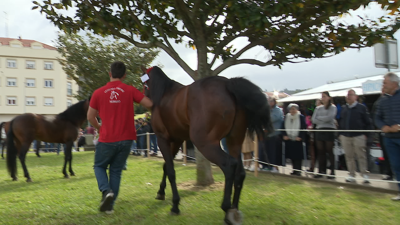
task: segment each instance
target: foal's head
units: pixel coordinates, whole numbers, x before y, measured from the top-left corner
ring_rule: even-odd
[[[87,113],[89,106],[90,100],[90,96],[89,99],[80,101],[66,109],[65,111],[61,113],[56,116],[56,119],[65,121],[69,122],[78,127],[79,126],[85,121],[87,117]]]

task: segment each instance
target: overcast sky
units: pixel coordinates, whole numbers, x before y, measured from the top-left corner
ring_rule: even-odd
[[[239,65],[228,68],[220,74],[221,76],[232,77],[242,76],[247,78],[258,85],[263,89],[268,91],[288,89],[305,89],[319,86],[331,81],[354,78],[356,76],[366,76],[371,75],[384,74],[388,70],[380,68],[375,68],[374,61],[374,52],[373,48],[366,48],[361,50],[349,50],[333,57],[322,59],[316,59],[310,62],[294,64],[286,63],[281,69],[271,66],[263,67],[247,65]],[[58,29],[37,10],[31,10],[33,4],[31,0],[0,0],[0,37],[18,38],[19,35],[24,39],[29,39],[52,45],[57,36]],[[192,80],[166,53],[162,52],[154,61],[154,64],[162,64],[164,72],[171,78],[183,84],[190,84]],[[182,45],[177,47],[177,51],[193,69],[196,64],[196,51]],[[259,49],[255,49],[245,55],[262,60],[265,56],[265,52]],[[395,34],[396,39],[400,39],[400,31]],[[5,28],[8,23],[8,29]]]

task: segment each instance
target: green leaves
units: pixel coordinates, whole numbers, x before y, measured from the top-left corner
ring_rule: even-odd
[[[156,46],[164,50],[193,77],[201,77],[209,75],[210,68],[216,68],[212,74],[216,75],[230,66],[242,63],[249,63],[261,66],[272,65],[280,66],[286,62],[291,62],[299,58],[309,59],[329,56],[333,54],[338,54],[348,48],[360,48],[371,46],[384,38],[391,37],[400,27],[399,11],[400,1],[378,0],[372,3],[368,0],[282,0],[276,1],[254,0],[250,1],[244,0],[222,0],[218,1],[178,0],[138,0],[134,1],[118,0],[63,0],[53,3],[49,0],[41,3],[34,2],[34,9],[38,8],[59,28],[69,33],[75,33],[81,30],[87,30],[103,36],[110,35],[124,39],[140,48],[152,48]],[[380,18],[372,19],[360,14],[357,24],[343,23],[342,15],[368,6],[379,7],[387,14]],[[198,56],[198,71],[191,69],[170,44],[171,39],[176,43],[184,43],[189,47],[195,46]],[[239,60],[245,52],[255,46],[262,46],[271,56],[266,62],[253,59],[245,60]],[[231,47],[232,42],[243,37],[248,38],[249,43],[240,49],[233,51]],[[74,5],[75,15],[63,14],[63,9],[67,10]]]
[[[149,50],[143,50],[135,47],[131,44],[123,40],[117,39],[113,39],[110,37],[103,38],[88,33],[84,37],[74,34],[65,34],[58,36],[57,44],[58,52],[63,56],[59,61],[67,75],[76,81],[80,87],[77,98],[83,99],[92,94],[94,90],[106,84],[109,80],[109,67],[113,61],[121,61],[125,63],[127,67],[127,78],[123,81],[140,89],[141,85],[140,77],[142,73],[140,69],[140,65],[144,65],[148,66],[157,55],[159,51]]]

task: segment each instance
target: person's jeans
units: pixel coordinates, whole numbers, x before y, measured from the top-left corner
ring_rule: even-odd
[[[392,169],[392,170],[396,176],[396,180],[399,181],[400,181],[400,139],[398,138],[391,138],[383,137],[384,144],[389,158]],[[398,183],[399,189],[400,192],[400,183]]]
[[[125,164],[130,152],[130,148],[132,145],[132,140],[123,141],[108,143],[100,142],[95,146],[96,150],[95,153],[94,166],[94,170],[98,185],[99,191],[103,192],[111,189],[114,193],[114,200],[113,205],[117,198],[119,190],[121,178],[122,170]],[[109,165],[109,178],[106,170]]]
[[[151,134],[150,137],[150,144],[153,148],[153,152],[156,153],[157,153],[158,149],[157,140],[157,138],[155,134]]]
[[[48,152],[53,152],[54,150],[54,144],[53,143],[49,143],[45,142],[45,151]]]

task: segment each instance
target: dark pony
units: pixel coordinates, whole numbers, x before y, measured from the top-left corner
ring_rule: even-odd
[[[65,143],[66,147],[64,151],[65,156],[64,160],[63,173],[65,178],[70,178],[66,171],[67,161],[69,164],[69,171],[71,176],[75,175],[72,169],[72,150],[73,142],[77,139],[79,127],[86,121],[90,98],[88,100],[80,101],[56,116],[54,120],[50,121],[41,115],[29,113],[22,114],[16,117],[10,122],[10,126],[7,135],[7,154],[6,158],[8,170],[13,180],[17,180],[17,168],[16,157],[18,155],[24,171],[24,175],[27,179],[27,183],[32,181],[27,169],[25,162],[26,155],[33,140],[39,140],[51,143]]]
[[[225,176],[225,185],[223,201],[221,207],[225,212],[225,223],[230,224],[241,223],[241,217],[238,209],[240,194],[246,174],[243,165],[241,157],[241,148],[247,128],[250,135],[254,132],[261,138],[267,133],[273,132],[273,128],[270,119],[270,111],[266,96],[258,86],[243,78],[208,77],[197,81],[187,86],[178,83],[168,78],[160,68],[156,67],[147,70],[142,66],[143,72],[147,73],[150,79],[145,83],[146,95],[153,101],[152,116],[152,123],[153,129],[157,136],[159,145],[165,161],[163,168],[164,173],[156,199],[165,200],[166,176],[171,184],[173,195],[173,206],[171,210],[171,214],[180,214],[179,206],[180,198],[177,190],[173,160],[184,140],[190,140],[208,160],[220,167]],[[220,146],[220,140],[225,136],[230,154],[223,151]],[[233,199],[231,203],[232,185],[234,189]]]
[[[7,135],[10,125],[10,121],[6,122],[2,122],[0,125],[0,132],[3,127],[5,132]],[[2,151],[1,156],[3,160],[4,158],[4,149],[7,142],[7,138],[0,138],[0,142],[2,143]],[[38,141],[38,144],[36,146],[36,153],[37,157],[41,157],[39,153],[40,145],[40,141]]]

